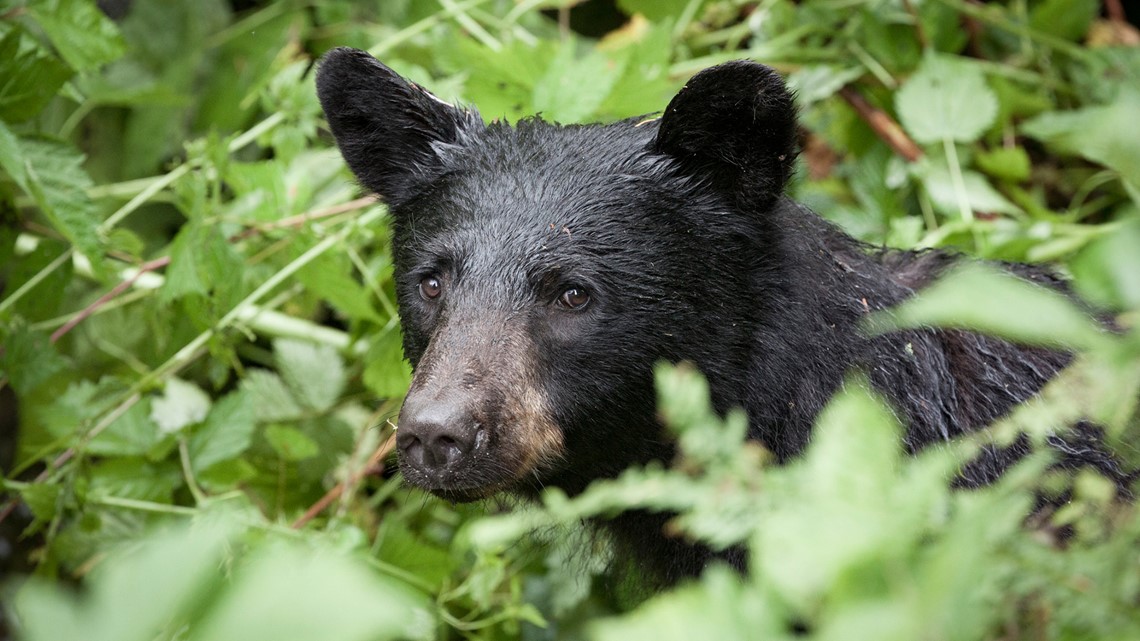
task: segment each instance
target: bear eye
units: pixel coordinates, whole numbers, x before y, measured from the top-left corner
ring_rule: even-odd
[[[442,291],[442,284],[439,278],[433,274],[422,279],[419,284],[419,292],[422,298],[426,300],[433,300],[439,297]]]
[[[558,297],[558,302],[562,307],[572,310],[579,310],[585,307],[590,301],[590,295],[586,289],[579,287],[569,287]]]

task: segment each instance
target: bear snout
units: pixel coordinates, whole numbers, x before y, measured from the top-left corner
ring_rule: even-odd
[[[475,450],[487,442],[482,428],[464,401],[439,401],[410,407],[406,405],[401,413],[397,441],[401,458],[404,463],[432,476],[437,476],[449,469],[455,470],[465,465]]]

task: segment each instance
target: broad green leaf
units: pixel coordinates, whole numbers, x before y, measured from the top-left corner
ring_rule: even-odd
[[[861,77],[866,71],[860,66],[848,67],[829,64],[807,65],[787,77],[787,86],[795,92],[797,105],[802,109],[816,102],[829,98],[845,86]]]
[[[210,411],[211,399],[198,386],[177,378],[171,378],[166,383],[163,394],[152,401],[151,419],[155,422],[161,432],[167,434],[177,432],[188,426],[202,422]]]
[[[407,588],[368,570],[369,564],[360,559],[353,560],[324,551],[290,546],[275,546],[261,551],[236,570],[232,583],[224,598],[189,632],[188,641],[315,641],[319,639],[342,641],[380,641],[385,639],[428,638],[436,624],[427,603]]]
[[[213,405],[204,423],[194,430],[188,441],[187,447],[192,468],[196,473],[204,471],[217,464],[237,457],[247,450],[251,443],[255,425],[253,400],[248,392],[240,390],[224,396]]]
[[[253,369],[248,371],[241,384],[241,389],[248,392],[253,407],[256,420],[262,422],[293,419],[301,416],[302,410],[291,391],[277,374],[263,369]]]
[[[1133,218],[1123,223],[1119,229],[1105,235],[1083,250],[1071,263],[1070,267],[1074,275],[1078,289],[1091,300],[1109,309],[1122,309],[1140,310],[1140,212],[1133,209],[1132,214]]]
[[[94,463],[90,471],[90,483],[87,490],[88,496],[122,498],[168,504],[172,502],[175,489],[182,485],[182,474],[176,462],[169,460],[155,463],[139,457],[110,457]]]
[[[126,46],[116,26],[102,13],[93,0],[34,0],[28,6],[28,10],[69,65],[79,71],[88,71],[116,59],[125,53]]]
[[[1113,103],[1103,106],[1087,107],[1067,112],[1051,112],[1040,115],[1022,124],[1021,131],[1060,152],[1082,156],[1116,171],[1131,189],[1133,199],[1140,204],[1140,145],[1136,144],[1135,137],[1127,134],[1135,129],[1137,116],[1140,111],[1140,89],[1124,84]]]
[[[1109,338],[1099,324],[1059,292],[1034,284],[993,268],[975,264],[967,264],[954,270],[895,309],[879,313],[873,317],[872,326],[875,330],[937,326],[976,330],[1018,342],[1049,347],[1095,348],[1104,346]]]
[[[295,397],[308,407],[319,412],[323,412],[333,406],[339,398],[345,386],[346,376],[343,359],[334,347],[293,339],[276,339],[274,343],[275,359],[282,377],[292,390]]]
[[[149,641],[157,638],[168,625],[180,623],[221,582],[218,567],[223,555],[230,526],[209,521],[197,521],[193,526],[155,535],[141,544],[124,546],[99,563],[78,597],[71,589],[37,580],[27,582],[17,591],[14,605],[25,641]],[[107,616],[107,612],[123,612],[132,611],[132,616]]]
[[[0,119],[9,122],[20,122],[36,116],[52,98],[72,74],[71,70],[58,60],[41,52],[38,47],[22,46],[23,30],[14,27],[0,39]]]
[[[915,140],[926,145],[947,139],[962,143],[976,141],[986,129],[994,123],[998,110],[997,100],[993,91],[987,86],[984,75],[978,67],[956,59],[935,55],[927,55],[919,69],[896,94],[895,100],[897,112],[903,125]]]
[[[50,522],[60,508],[59,503],[63,488],[59,485],[51,483],[31,483],[20,490],[20,497],[36,519],[45,522]]]
[[[400,332],[394,328],[374,336],[365,357],[365,367],[362,380],[372,393],[381,398],[399,398],[405,394],[411,379],[411,370],[403,355]]]
[[[590,627],[590,638],[600,641],[692,641],[698,639],[725,641],[737,639],[785,639],[782,617],[771,600],[765,599],[754,586],[743,584],[739,577],[725,567],[716,567],[705,574],[700,582],[658,596],[624,617],[599,620]]]
[[[1090,26],[1098,14],[1101,4],[1098,0],[1045,0],[1035,6],[1030,14],[1029,25],[1032,29],[1071,41],[1081,40],[1088,32]]]
[[[582,122],[590,119],[613,89],[623,73],[628,57],[624,56],[612,60],[597,50],[578,58],[576,41],[568,38],[559,49],[542,76],[534,86],[533,105],[536,112],[541,113],[545,120],[566,124]]]
[[[54,375],[68,367],[68,363],[50,342],[46,333],[30,331],[25,325],[21,324],[16,326],[3,342],[0,352],[0,376],[7,377],[13,388],[21,395],[27,395],[41,385],[51,379]]]
[[[207,225],[198,221],[192,221],[179,231],[170,248],[171,263],[166,273],[166,280],[160,292],[161,299],[165,302],[174,301],[191,294],[205,295],[212,292],[221,305],[237,303],[236,299],[243,290],[243,279],[244,265],[216,225]]]
[[[272,424],[266,427],[264,432],[266,439],[276,452],[285,460],[295,462],[313,458],[319,454],[320,448],[317,442],[304,433],[297,429],[286,425]]]
[[[130,408],[93,439],[86,447],[86,451],[92,454],[111,456],[144,456],[160,443],[164,435],[151,418],[152,413],[149,399],[143,399]]]
[[[384,322],[371,303],[373,297],[368,290],[353,278],[352,265],[346,256],[327,253],[314,260],[297,272],[297,279],[310,290],[324,298],[336,311],[351,319],[372,321],[378,324]]]

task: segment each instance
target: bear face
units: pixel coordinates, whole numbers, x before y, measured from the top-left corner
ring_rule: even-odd
[[[698,74],[672,101],[661,119],[563,127],[536,120],[485,126],[476,113],[443,103],[363,52],[338,48],[324,58],[317,78],[320,98],[341,151],[363,185],[384,197],[392,212],[393,250],[405,352],[415,372],[401,415],[398,443],[402,472],[410,482],[453,500],[470,500],[507,488],[529,494],[550,483],[576,493],[592,480],[671,453],[655,418],[652,367],[659,360],[696,362],[706,373],[745,371],[760,299],[754,274],[763,268],[764,210],[778,201],[794,161],[794,114],[791,97],[776,73],[756,63],[732,63]],[[716,402],[725,408],[739,404],[744,392],[719,387]]]

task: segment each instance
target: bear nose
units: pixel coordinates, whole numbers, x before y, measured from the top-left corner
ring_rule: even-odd
[[[405,460],[414,466],[425,470],[438,471],[459,464],[475,447],[479,429],[471,414],[462,406],[443,403],[431,403],[421,407],[408,408],[407,404],[401,412],[397,440],[397,446]]]

